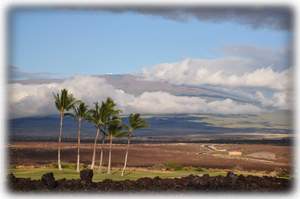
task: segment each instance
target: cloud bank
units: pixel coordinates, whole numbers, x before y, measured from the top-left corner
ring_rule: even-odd
[[[195,114],[200,113],[240,114],[245,113],[257,113],[263,110],[259,107],[251,104],[239,103],[230,99],[209,101],[205,99],[198,97],[176,96],[166,92],[145,92],[140,95],[136,96],[127,93],[122,90],[114,88],[114,87],[106,82],[105,79],[89,76],[76,76],[59,83],[37,84],[28,84],[24,85],[19,83],[15,83],[9,84],[10,96],[10,117],[14,118],[32,116],[41,116],[45,115],[56,114],[53,98],[53,93],[58,92],[61,88],[66,88],[72,92],[76,98],[86,101],[91,107],[94,102],[103,100],[109,96],[113,98],[121,109],[123,109],[125,114],[132,112],[139,112],[145,114],[162,114],[185,113],[191,113]]]
[[[208,102],[208,101],[198,97],[175,96],[165,92],[146,92],[134,99],[129,105],[133,111],[154,114],[158,113],[163,114],[174,113],[178,114],[183,113],[216,113],[225,114],[258,113],[262,110],[258,107],[250,104],[241,104],[229,99]]]
[[[163,80],[175,84],[198,85],[203,84],[233,87],[261,87],[278,90],[285,90],[290,84],[289,80],[290,69],[286,69],[281,71],[275,71],[271,66],[259,68],[258,69],[256,63],[252,59],[248,59],[240,57],[224,57],[226,58],[206,59],[186,59],[182,61],[174,63],[165,63],[156,65],[150,68],[143,69],[143,76],[149,80]],[[254,65],[255,69],[252,69]]]

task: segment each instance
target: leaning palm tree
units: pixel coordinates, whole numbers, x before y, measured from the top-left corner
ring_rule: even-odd
[[[61,170],[62,170],[61,163],[61,144],[63,129],[63,122],[65,111],[67,111],[71,109],[77,101],[76,100],[71,93],[67,92],[69,91],[65,89],[61,89],[60,93],[53,94],[54,96],[55,101],[55,105],[60,115],[60,130],[58,140],[58,169]]]
[[[140,117],[140,114],[136,113],[131,113],[129,117],[129,124],[130,125],[126,126],[127,130],[128,142],[127,144],[125,157],[123,170],[122,171],[121,176],[123,176],[127,165],[128,153],[130,144],[130,140],[132,136],[134,130],[147,127],[148,126],[146,122],[143,118]]]
[[[122,121],[120,117],[116,116],[115,116],[109,121],[108,128],[109,146],[109,154],[108,165],[107,174],[110,174],[111,172],[111,159],[112,147],[113,137],[119,137],[125,135],[126,132],[122,132],[123,128]]]
[[[116,104],[109,96],[104,103],[103,101],[102,103],[103,113],[103,122],[104,124],[102,130],[101,128],[102,136],[102,144],[100,150],[100,158],[98,170],[100,173],[102,169],[103,157],[103,146],[105,142],[105,138],[109,133],[107,132],[109,132],[108,128],[109,124],[113,122],[113,118],[118,118],[119,114],[122,111],[116,108]]]
[[[79,104],[74,106],[73,109],[73,113],[66,113],[66,115],[70,115],[70,116],[74,117],[75,121],[76,119],[78,124],[77,139],[77,164],[76,171],[79,172],[80,170],[80,140],[81,126],[82,120],[84,120],[88,118],[89,114],[88,107],[84,102],[80,102]]]
[[[101,130],[104,126],[105,125],[104,116],[104,106],[103,101],[101,106],[100,107],[98,101],[95,105],[94,109],[89,110],[89,113],[88,120],[94,124],[96,128],[96,135],[94,140],[93,151],[91,167],[91,169],[93,169],[95,164],[95,158],[96,154],[97,142],[99,135],[99,134]]]

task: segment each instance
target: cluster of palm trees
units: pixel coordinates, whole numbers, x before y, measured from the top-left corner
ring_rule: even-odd
[[[118,109],[116,103],[109,97],[104,101],[102,101],[100,105],[98,102],[95,103],[93,108],[89,109],[87,105],[83,101],[77,100],[67,89],[63,89],[58,93],[54,94],[55,103],[56,107],[59,112],[60,116],[60,130],[58,140],[58,169],[62,171],[61,160],[61,149],[63,129],[63,121],[65,116],[72,116],[77,122],[78,127],[77,138],[77,162],[76,171],[79,172],[80,170],[80,141],[81,125],[83,120],[90,122],[95,126],[96,130],[96,135],[94,141],[92,158],[90,168],[94,170],[95,164],[96,152],[98,139],[101,135],[100,157],[100,161],[98,169],[101,173],[102,169],[103,155],[103,145],[105,141],[107,137],[109,141],[109,155],[108,160],[107,173],[110,174],[111,172],[111,156],[113,137],[127,136],[127,143],[125,156],[124,160],[124,164],[121,175],[123,176],[127,165],[128,154],[130,142],[130,140],[133,134],[134,130],[147,127],[146,121],[137,113],[133,113],[129,115],[129,119],[128,124],[123,124],[120,114],[122,110]]]

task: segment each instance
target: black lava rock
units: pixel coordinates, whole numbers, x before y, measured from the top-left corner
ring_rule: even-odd
[[[92,183],[93,174],[93,170],[89,169],[85,169],[85,170],[80,171],[80,177],[81,181],[85,182],[86,183]]]
[[[54,176],[52,172],[48,173],[47,173],[42,176],[41,180],[44,185],[49,189],[51,189],[55,188],[57,184],[55,180]]]
[[[17,179],[14,175],[15,174],[10,173],[9,175],[8,173],[8,179],[9,183],[16,183]]]
[[[93,191],[112,192],[116,191],[118,192],[123,191],[127,192],[132,191],[215,191],[264,191],[262,192],[269,191],[275,192],[280,191],[288,191],[291,186],[291,180],[267,176],[261,177],[248,175],[248,176],[239,175],[239,176],[231,172],[228,173],[227,176],[213,176],[205,175],[201,176],[191,175],[185,177],[168,179],[158,177],[152,178],[146,177],[135,180],[114,181],[110,179],[103,180],[102,182],[92,182],[93,171],[88,169],[81,171],[80,176],[81,180],[72,180],[62,179],[55,181],[52,173],[48,173],[43,175],[41,180],[32,180],[29,178],[17,178],[12,174],[8,175],[8,181],[10,181],[9,185],[12,190],[19,191],[62,191]]]
[[[236,176],[233,172],[229,171],[228,173],[227,171],[227,177],[232,178],[236,177]]]

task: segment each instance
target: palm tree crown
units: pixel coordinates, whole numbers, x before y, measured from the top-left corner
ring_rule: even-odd
[[[100,107],[98,102],[97,101],[94,105],[94,109],[90,109],[89,111],[88,120],[94,124],[96,128],[102,128],[100,127],[104,126],[105,122],[105,112],[104,105],[103,101],[101,106]]]
[[[90,111],[89,113],[88,107],[85,103],[80,101],[78,105],[79,106],[74,105],[73,108],[74,113],[67,113],[64,115],[69,115],[77,119],[86,119],[88,118]]]
[[[121,111],[115,108],[116,106],[115,102],[110,98],[107,98],[106,101],[101,103],[101,107],[98,102],[96,104],[95,102],[95,107],[89,111],[90,113],[88,120],[94,124],[97,128],[103,127],[103,128],[107,126],[110,121],[113,117],[118,115]]]
[[[106,123],[108,123],[114,118],[116,120],[117,120],[119,115],[121,112],[122,111],[116,108],[116,104],[109,96],[104,103],[105,114],[106,118]]]
[[[114,137],[119,137],[123,136],[128,133],[121,130],[125,129],[124,128],[124,124],[123,126],[122,121],[120,117],[116,116],[115,116],[109,121],[108,126],[108,133],[112,135]]]
[[[129,131],[132,131],[137,129],[144,128],[148,126],[146,122],[143,118],[141,118],[140,114],[136,113],[133,113],[129,115]]]
[[[69,110],[78,102],[73,96],[71,93],[68,93],[68,90],[64,89],[62,89],[60,93],[54,94],[55,104],[56,107],[58,111],[62,112],[66,110],[68,111]]]

